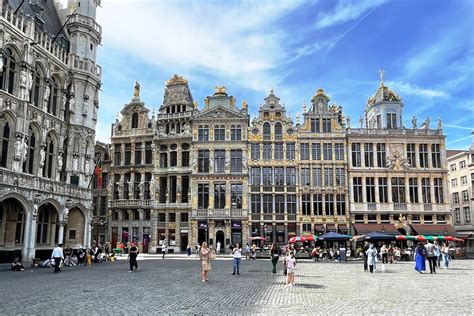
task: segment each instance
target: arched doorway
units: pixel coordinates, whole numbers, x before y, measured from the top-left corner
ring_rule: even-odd
[[[11,262],[16,257],[21,257],[21,249],[23,245],[25,232],[24,231],[25,225],[26,211],[21,203],[16,198],[8,198],[0,203],[0,262]]]
[[[43,259],[48,257],[51,255],[51,251],[55,246],[58,242],[59,232],[59,221],[58,212],[56,208],[53,204],[49,203],[45,203],[39,207],[38,212],[37,220],[36,241],[36,250],[35,257]]]
[[[220,250],[225,249],[225,235],[223,231],[222,230],[218,230],[216,233],[216,246],[217,248],[217,243],[220,242]]]
[[[72,248],[76,248],[84,244],[85,231],[85,218],[82,212],[79,208],[75,207],[71,208],[68,214],[68,221],[64,229],[64,244]]]

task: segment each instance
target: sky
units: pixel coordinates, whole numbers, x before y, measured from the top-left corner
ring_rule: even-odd
[[[350,116],[355,123],[362,114],[368,98],[374,94],[380,84],[379,69],[385,70],[385,84],[401,96],[404,103],[404,126],[411,128],[411,116],[416,116],[420,124],[429,116],[434,129],[441,116],[448,149],[468,149],[472,141],[471,133],[474,129],[474,0],[359,0],[259,1],[103,0],[97,11],[97,22],[103,27],[103,38],[97,59],[103,70],[97,139],[104,142],[110,142],[111,125],[117,114],[132,98],[135,79],[139,81],[141,88],[141,98],[148,108],[157,110],[162,105],[165,82],[176,73],[188,79],[193,98],[202,108],[204,97],[212,95],[215,85],[225,85],[228,93],[236,98],[239,106],[246,100],[252,118],[272,88],[294,120],[297,113],[301,115],[304,102],[308,104],[318,88],[323,88],[330,99],[330,103],[341,105],[345,116]]]

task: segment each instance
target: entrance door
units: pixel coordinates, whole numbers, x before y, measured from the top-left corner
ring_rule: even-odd
[[[150,240],[149,234],[143,234],[143,244],[142,249],[143,253],[148,253],[148,247]]]
[[[204,241],[208,241],[206,239],[206,231],[203,229],[198,229],[198,242],[201,246]]]
[[[181,245],[180,250],[183,252],[185,252],[188,244],[188,233],[181,233]]]
[[[225,246],[225,239],[224,232],[220,230],[216,232],[216,246],[219,241],[220,243],[221,252],[222,250]]]
[[[118,232],[118,227],[112,227],[112,247],[113,249],[117,248]]]

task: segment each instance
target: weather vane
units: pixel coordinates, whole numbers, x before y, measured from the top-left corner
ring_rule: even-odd
[[[382,69],[380,69],[379,72],[381,82],[383,85],[384,79],[384,72],[386,72]]]

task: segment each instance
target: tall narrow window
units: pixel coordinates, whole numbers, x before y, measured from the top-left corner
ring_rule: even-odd
[[[172,203],[176,203],[177,199],[177,177],[175,176],[170,176],[169,179],[170,184],[169,189],[169,202]]]
[[[333,169],[331,168],[324,168],[324,185],[327,186],[333,186]]]
[[[172,144],[170,147],[170,167],[177,167],[177,160],[178,155],[177,150],[177,146],[176,144]]]
[[[327,161],[332,160],[332,144],[330,143],[324,143],[323,146],[323,159]]]
[[[344,160],[344,144],[340,143],[336,143],[334,147],[335,155],[335,159],[338,160]]]
[[[310,198],[310,194],[303,194],[302,197],[302,215],[311,215],[310,210],[311,203]]]
[[[282,127],[281,123],[277,122],[277,124],[276,122],[274,128],[275,136],[275,140],[280,140],[284,139],[281,137],[283,136]]]
[[[343,168],[336,168],[336,185],[339,186],[345,186],[345,169]]]
[[[34,165],[36,149],[37,142],[36,139],[36,134],[31,125],[29,127],[27,143],[27,156],[23,166],[23,172],[30,173],[28,174],[33,174],[34,172]]]
[[[345,194],[337,194],[336,197],[336,207],[337,215],[340,216],[344,216],[345,214],[346,205],[345,198]]]
[[[388,203],[388,182],[387,177],[380,177],[382,178],[378,178],[379,192],[379,202],[382,203]]]
[[[301,171],[301,185],[304,186],[309,186],[311,184],[310,181],[310,169],[308,168],[302,168]]]
[[[190,151],[189,153],[190,145],[188,144],[184,144],[182,145],[181,160],[181,166],[184,167],[189,167],[190,165]]]
[[[160,187],[159,202],[162,203],[166,203],[167,198],[166,196],[168,192],[168,178],[166,177],[160,177]]]
[[[274,159],[277,160],[282,160],[283,158],[283,143],[275,143],[274,146]]]
[[[3,56],[3,70],[0,74],[1,89],[11,94],[14,94],[15,85],[16,77],[16,62],[15,57],[11,49],[5,48]]]
[[[296,214],[297,209],[296,204],[296,195],[287,195],[287,213],[290,214]]]
[[[320,131],[320,119],[311,119],[311,132],[314,133],[319,133]]]
[[[4,121],[0,124],[4,125],[2,127],[2,140],[1,138],[2,144],[1,157],[0,163],[1,167],[2,167],[6,168],[8,163],[9,150],[11,138],[11,133],[10,124],[8,121]]]
[[[251,159],[254,160],[259,160],[260,158],[260,144],[251,143]]]
[[[331,133],[331,119],[322,119],[323,131],[323,133]]]
[[[198,130],[198,140],[201,141],[209,141],[209,126],[205,125],[199,125]]]
[[[115,144],[114,147],[114,165],[116,166],[120,166],[121,164],[121,144]]]
[[[368,177],[364,180],[366,180],[366,194],[367,202],[370,203],[375,203],[375,178],[373,177]]]
[[[361,148],[360,143],[352,143],[351,150],[352,148],[352,166],[355,167],[361,167]]]
[[[428,145],[426,144],[420,144],[419,147],[419,153],[420,167],[423,168],[428,168]]]
[[[282,194],[276,194],[275,197],[275,213],[280,214],[284,214],[285,210],[285,196]]]
[[[232,125],[231,128],[231,140],[234,141],[240,141],[242,138],[242,130],[240,125]]]
[[[263,159],[266,160],[271,160],[272,158],[272,147],[271,143],[264,143],[263,146]]]
[[[284,191],[285,180],[284,177],[284,168],[282,167],[275,167],[274,172],[274,176],[275,190],[278,191]]]
[[[364,146],[364,150],[365,166],[368,167],[372,167],[374,166],[373,155],[373,144],[371,143],[365,143]]]
[[[217,149],[214,152],[214,172],[217,173],[224,173],[225,171],[225,150]]]
[[[432,149],[431,147],[432,155],[432,164],[433,168],[441,168],[441,158],[440,145],[438,144],[432,144]]]
[[[321,144],[319,143],[313,143],[311,144],[312,154],[312,160],[321,160]]]
[[[395,177],[391,179],[392,191],[392,199],[393,203],[406,203],[405,194],[405,179],[401,177]]]
[[[260,184],[260,173],[261,175],[260,168],[258,167],[252,167],[250,170],[250,179],[251,185],[255,186],[259,186]],[[257,189],[258,191],[258,188]]]
[[[205,183],[206,184],[198,184],[198,208],[201,209],[207,209],[209,204],[209,184]]]
[[[318,168],[313,168],[313,172],[312,177],[313,175],[313,180],[312,182],[313,186],[322,186],[322,170],[319,166]]]
[[[125,173],[124,175],[123,192],[123,199],[130,199],[131,196],[132,198],[133,190],[131,193],[129,190],[129,184],[131,180],[131,174],[129,173]]]
[[[423,203],[431,203],[431,193],[430,182],[430,178],[423,178],[421,179],[422,189],[422,195]]]
[[[252,214],[259,214],[261,211],[261,198],[259,194],[252,194],[251,197],[251,210]]]
[[[395,113],[387,113],[387,128],[392,129],[393,129],[397,128],[397,114]]]
[[[139,118],[138,113],[133,113],[132,116],[132,129],[137,128],[138,128],[138,122]]]
[[[263,197],[263,213],[273,213],[273,199],[271,194],[264,194]]]
[[[134,176],[134,180],[133,185],[134,183],[133,199],[139,199],[140,197],[140,190],[141,174],[139,173],[135,173]]]
[[[271,140],[271,130],[270,123],[266,122],[263,125],[263,140]]]
[[[363,202],[362,193],[362,178],[360,177],[354,177],[353,180],[353,194],[354,202],[358,203],[362,203]]]
[[[314,215],[318,216],[322,216],[323,214],[323,203],[322,194],[314,194],[313,197],[313,209]]]
[[[233,173],[241,173],[242,171],[242,150],[231,150],[231,170],[229,170]]]
[[[442,178],[434,178],[434,184],[435,202],[438,203],[444,203],[443,187],[443,183]]]
[[[127,144],[125,144],[125,165],[127,166],[131,164],[131,144],[129,143]]]
[[[332,194],[326,194],[325,197],[325,211],[327,216],[334,216],[334,195]]]
[[[59,87],[57,81],[53,78],[50,82],[50,96],[48,105],[47,110],[47,112],[55,116],[57,115],[57,109],[59,102]]]
[[[409,184],[410,202],[413,203],[419,203],[418,196],[418,179],[416,178],[409,178]]]
[[[300,145],[300,159],[303,160],[309,160],[309,144],[307,143],[303,143],[301,144]]]
[[[145,145],[145,164],[151,164],[152,162],[152,143],[150,142],[146,142]]]
[[[225,126],[223,125],[218,125],[214,127],[214,140],[217,141],[225,141]]]
[[[384,143],[377,143],[376,148],[377,146],[377,166],[380,167],[386,167],[386,147]]]
[[[232,183],[231,186],[231,208],[234,209],[242,209],[242,183]]]
[[[290,189],[287,187],[292,187],[296,186],[296,168],[294,167],[287,167],[286,170],[286,179],[287,189]]]
[[[203,173],[208,173],[209,171],[209,150],[199,150],[198,153],[198,172]]]
[[[272,176],[272,168],[270,167],[264,167],[262,171],[263,171],[263,177],[262,175],[263,185],[268,187],[273,185]]]
[[[188,203],[189,185],[189,177],[187,176],[183,176],[181,180],[181,203]]]
[[[287,143],[286,146],[286,159],[289,160],[294,160],[295,158],[295,143]]]
[[[142,143],[140,142],[136,143],[135,142],[134,160],[134,164],[136,165],[140,165],[142,162],[142,158],[141,160],[142,154]]]
[[[407,144],[407,159],[409,163],[412,168],[416,168],[417,167],[416,164],[416,145],[414,144]]]
[[[42,99],[40,94],[41,94],[43,78],[42,74],[39,70],[39,68],[36,68],[34,82],[34,86],[32,90],[31,88],[30,100],[36,107],[41,108],[42,105],[41,102]]]
[[[53,176],[53,172],[55,153],[55,144],[51,136],[49,134],[46,138],[45,159],[43,169],[43,177],[50,178],[54,177]]]

